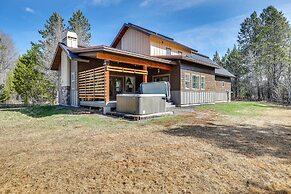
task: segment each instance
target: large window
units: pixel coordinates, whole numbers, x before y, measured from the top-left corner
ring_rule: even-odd
[[[184,80],[185,84],[185,89],[190,89],[190,73],[185,73],[185,82]]]
[[[171,49],[170,48],[166,48],[166,55],[171,55]]]
[[[199,78],[201,78],[197,75],[192,75],[192,89],[197,89],[198,91],[199,88],[199,83],[200,85],[199,81]]]
[[[205,76],[201,76],[201,89],[204,90],[205,88]]]

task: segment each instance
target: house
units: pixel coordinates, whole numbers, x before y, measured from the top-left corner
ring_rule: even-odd
[[[130,23],[127,23],[123,25],[110,46],[99,46],[83,47],[77,45],[78,39],[77,34],[68,31],[63,42],[58,44],[51,68],[53,70],[58,71],[59,88],[58,99],[60,105],[75,106],[88,106],[108,108],[116,106],[116,95],[123,93],[137,93],[140,83],[147,82],[169,81],[171,86],[171,100],[177,106],[181,106],[230,101],[231,85],[231,78],[234,76],[226,70],[220,67],[208,57],[201,54],[196,50],[177,42],[173,39],[163,35]]]

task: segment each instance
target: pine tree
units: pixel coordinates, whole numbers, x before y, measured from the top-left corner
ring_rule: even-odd
[[[19,60],[18,63],[13,72],[14,73],[13,80],[13,86],[16,92],[20,95],[26,105],[30,102],[36,103],[40,103],[48,101],[52,102],[54,99],[55,88],[53,84],[47,79],[43,73],[39,71],[39,66],[37,63],[38,60],[39,46],[33,43],[31,50],[28,50],[26,54],[22,55]]]
[[[213,57],[213,61],[215,62],[219,65],[221,65],[222,62],[221,61],[220,55],[219,55],[217,51],[216,51]]]
[[[42,40],[40,40],[40,47],[42,55],[41,54],[40,61],[37,62],[39,62],[43,65],[44,71],[45,72],[49,72],[50,70],[50,66],[52,62],[55,52],[57,46],[59,42],[61,42],[63,37],[65,25],[64,26],[64,22],[63,18],[57,13],[55,11],[46,22],[44,26],[44,30],[38,30],[42,37]]]
[[[237,77],[234,79],[233,88],[234,93],[235,97],[241,97],[241,83],[242,79],[247,72],[247,70],[243,63],[242,58],[242,56],[240,52],[234,44],[234,46],[232,50],[228,49],[226,54],[223,58],[222,62],[222,66]]]
[[[261,100],[263,95],[263,76],[264,64],[261,63],[261,53],[262,55],[261,43],[259,35],[261,30],[261,20],[258,16],[256,12],[253,12],[250,17],[246,18],[242,24],[241,23],[241,28],[238,37],[239,49],[242,54],[243,63],[245,64],[249,71],[249,85],[248,87],[251,91],[253,87],[256,91],[251,92],[251,93],[255,92],[255,95],[258,100]]]
[[[5,83],[2,87],[2,89],[0,89],[1,93],[0,91],[0,103],[5,103],[10,100],[11,97],[14,91],[13,80],[13,76],[12,72],[10,72],[7,74],[7,78]]]
[[[290,28],[287,20],[283,13],[278,11],[275,7],[271,6],[265,8],[260,16],[262,22],[262,29],[260,33],[261,46],[263,50],[262,59],[262,63],[266,65],[267,89],[267,95],[268,99],[273,101],[277,101],[282,98],[281,93],[282,88],[281,87],[282,75],[284,68],[285,63],[288,58],[288,48],[287,44],[289,36],[288,35]]]
[[[74,12],[72,17],[70,18],[68,22],[69,24],[68,30],[71,31],[75,32],[78,36],[78,44],[82,46],[89,46],[90,44],[91,34],[90,32],[91,26],[87,18],[86,18],[81,10],[77,10],[79,11]]]

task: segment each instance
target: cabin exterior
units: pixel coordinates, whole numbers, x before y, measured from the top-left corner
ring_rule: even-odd
[[[132,24],[124,24],[118,33],[110,46],[79,47],[77,44],[77,34],[68,32],[63,42],[58,45],[52,65],[51,69],[57,71],[59,76],[59,84],[58,101],[60,105],[73,106],[85,106],[102,107],[106,110],[116,106],[116,95],[126,93],[137,93],[141,83],[148,82],[169,81],[171,86],[171,99],[173,104],[177,106],[181,106],[230,101],[231,85],[230,79],[234,76],[224,69],[220,67],[206,56],[202,55],[198,51],[181,44],[168,37]]]

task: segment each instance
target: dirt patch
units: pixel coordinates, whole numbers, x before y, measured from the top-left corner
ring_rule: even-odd
[[[291,121],[286,114],[291,115],[291,111],[269,107],[261,118],[250,118],[246,120],[235,117],[220,115],[212,111],[202,111],[186,112],[177,116],[142,122],[127,122],[97,115],[58,115],[42,118],[32,118],[17,112],[0,112],[1,125],[0,130],[0,192],[7,193],[82,193],[86,192],[93,193],[254,193],[291,193],[290,127]]]

